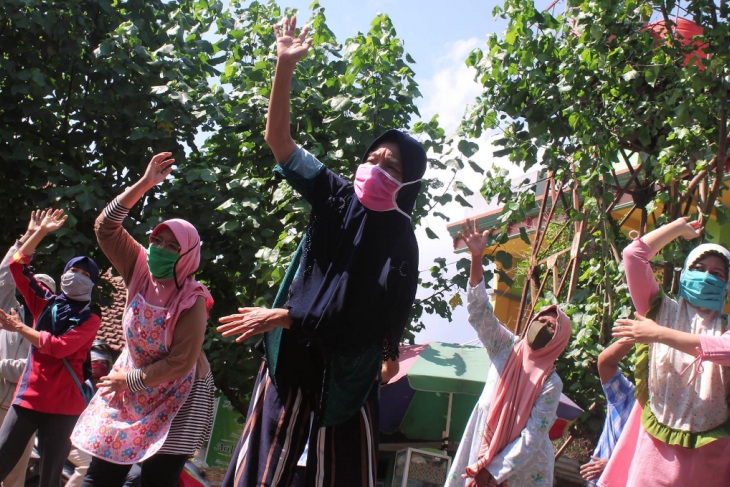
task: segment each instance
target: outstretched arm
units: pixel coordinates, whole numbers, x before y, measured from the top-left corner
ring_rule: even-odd
[[[689,333],[661,326],[654,321],[644,316],[637,311],[635,314],[635,319],[619,319],[613,329],[613,336],[622,338],[632,343],[661,343],[688,354],[696,357],[700,354],[701,344],[701,334]]]
[[[16,287],[9,268],[10,263],[14,255],[19,249],[35,232],[44,216],[47,210],[32,210],[30,220],[26,232],[20,238],[8,251],[0,264],[0,309],[9,312],[11,308],[18,309],[20,305],[15,297]]]
[[[16,251],[7,262],[7,267],[10,272],[14,284],[13,289],[17,288],[25,300],[25,306],[36,319],[46,306],[51,293],[42,288],[35,279],[29,265],[38,244],[42,241],[46,234],[56,230],[62,226],[66,219],[62,210],[36,210],[32,212],[27,232],[15,247]]]
[[[163,182],[172,171],[175,160],[171,158],[171,152],[162,152],[152,157],[142,177],[107,205],[97,218],[95,224],[95,231],[99,245],[102,250],[127,284],[130,282],[137,259],[141,251],[141,247],[127,231],[123,228],[122,223],[129,211],[150,189]]]
[[[290,94],[292,82],[292,78],[297,62],[305,56],[312,44],[312,39],[307,37],[309,29],[305,26],[297,37],[296,32],[296,18],[285,17],[280,24],[274,25],[277,47],[277,62],[268,110],[265,139],[272,151],[277,162],[284,165],[296,148],[296,144],[291,136],[290,125]]]
[[[467,292],[467,306],[469,323],[474,327],[490,358],[494,360],[496,356],[512,346],[516,337],[512,332],[502,325],[495,316],[486,293],[486,289],[484,283],[482,263],[482,256],[486,247],[487,237],[487,232],[479,233],[476,221],[468,219],[462,225],[462,230],[458,234],[458,238],[463,239],[471,253],[471,261],[469,285]]]
[[[697,221],[688,221],[688,217],[681,217],[670,223],[664,225],[646,234],[642,239],[651,249],[655,255],[661,251],[666,245],[680,237],[682,237],[688,240],[694,239],[700,236],[702,232],[701,222]]]
[[[686,217],[682,217],[670,223],[651,231],[640,239],[636,239],[623,250],[623,260],[629,292],[637,312],[643,314],[648,312],[651,302],[657,295],[659,288],[649,261],[670,242],[680,237],[687,239],[697,238],[702,232],[698,221],[688,222]]]

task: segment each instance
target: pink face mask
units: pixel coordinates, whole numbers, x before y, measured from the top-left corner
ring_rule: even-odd
[[[356,172],[355,177],[354,187],[356,195],[361,203],[367,208],[374,211],[382,212],[396,210],[405,216],[410,219],[410,216],[401,210],[398,206],[396,200],[398,192],[403,186],[419,182],[420,180],[411,181],[407,183],[400,183],[398,181],[377,165],[364,163],[359,166]]]

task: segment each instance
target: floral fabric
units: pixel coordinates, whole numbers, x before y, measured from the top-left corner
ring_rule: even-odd
[[[533,407],[526,425],[519,436],[503,448],[486,467],[499,483],[508,480],[511,487],[553,486],[554,449],[549,439],[549,430],[557,417],[557,409],[562,389],[562,380],[554,372],[549,375]],[[481,447],[482,437],[500,373],[503,369],[510,351],[519,338],[499,322],[492,311],[483,282],[467,290],[467,302],[470,324],[474,327],[490,358],[491,362],[484,389],[472,413],[454,458],[445,487],[463,487],[466,479],[460,478],[467,466],[475,462]]]
[[[173,419],[188,397],[195,372],[194,367],[187,375],[180,379],[146,388],[138,392],[125,391],[121,396],[96,394],[87,408],[79,419],[71,437],[73,444],[79,449],[92,455],[116,464],[133,464],[147,459],[156,453],[164,443]],[[126,309],[123,321],[123,328],[127,345],[115,365],[123,371],[142,368],[163,358],[169,351],[165,344],[170,322],[166,318],[168,309],[148,304],[138,293]]]

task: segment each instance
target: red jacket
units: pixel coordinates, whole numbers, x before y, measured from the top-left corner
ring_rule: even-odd
[[[40,347],[31,346],[27,363],[16,389],[13,404],[43,413],[78,415],[85,409],[85,400],[66,367],[61,359],[66,358],[80,382],[83,382],[83,366],[101,323],[100,317],[92,313],[87,320],[60,336],[55,336],[46,331],[40,331]],[[43,289],[35,279],[29,265],[31,258],[17,251],[11,260],[9,267],[16,285],[33,317],[35,329],[39,318],[54,296]]]

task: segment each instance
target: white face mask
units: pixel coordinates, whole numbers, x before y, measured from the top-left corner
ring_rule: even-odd
[[[88,277],[80,273],[77,273],[69,270],[61,276],[61,291],[69,298],[78,301],[90,301],[94,285],[93,281]]]

